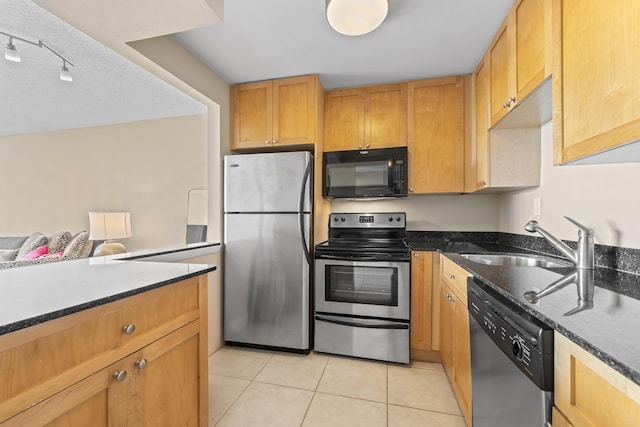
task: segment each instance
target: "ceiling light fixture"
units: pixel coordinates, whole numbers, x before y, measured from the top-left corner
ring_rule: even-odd
[[[32,41],[10,34],[0,31],[0,34],[7,36],[9,39],[8,43],[5,48],[5,59],[14,62],[21,62],[21,58],[19,53],[13,43],[14,39],[42,48],[45,48],[58,57],[63,61],[60,73],[60,80],[70,82],[74,80],[67,66],[68,64],[75,68],[75,65],[41,40],[37,40],[37,42]]]
[[[334,30],[342,34],[350,36],[354,36],[366,34],[374,30],[383,23],[388,13],[388,0],[326,0],[326,14],[328,22]]]

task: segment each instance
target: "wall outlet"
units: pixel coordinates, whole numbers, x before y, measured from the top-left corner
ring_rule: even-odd
[[[542,215],[541,214],[541,198],[538,196],[533,199],[533,215],[538,216]]]

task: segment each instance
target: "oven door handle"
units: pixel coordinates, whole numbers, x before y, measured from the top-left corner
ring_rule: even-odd
[[[318,259],[328,259],[344,261],[388,261],[386,260],[382,260],[378,258],[371,256],[349,256],[331,255],[327,255],[324,254],[315,256]]]
[[[366,324],[355,322],[330,318],[322,316],[316,315],[315,320],[346,326],[365,328],[374,329],[409,329],[409,324],[392,323],[370,324]]]

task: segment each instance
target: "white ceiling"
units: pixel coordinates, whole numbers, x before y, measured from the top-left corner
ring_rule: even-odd
[[[325,18],[325,0],[225,0],[223,23],[176,34],[175,39],[200,59],[229,84],[315,73],[319,75],[325,89],[472,73],[510,7],[514,0],[389,0],[389,15],[380,27],[367,35],[355,37],[344,36],[332,30]]]
[[[4,48],[9,39],[0,34],[2,50],[0,60],[0,136],[118,123],[202,113],[206,111],[205,106],[46,11],[31,1],[21,0],[0,0],[0,31],[33,41],[42,40],[76,65],[69,68],[74,78],[73,84],[59,80],[59,72],[63,61],[45,49],[13,40],[22,58],[22,63],[15,63],[4,60]]]

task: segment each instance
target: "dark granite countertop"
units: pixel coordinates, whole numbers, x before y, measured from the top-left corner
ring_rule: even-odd
[[[470,261],[459,254],[468,253],[545,254],[531,248],[510,245],[509,239],[495,238],[497,233],[422,233],[408,241],[413,250],[439,251],[471,273],[476,281],[489,291],[506,297],[509,301],[547,324],[573,341],[628,378],[640,385],[640,341],[637,337],[637,332],[640,328],[640,275],[599,266],[594,270],[594,285],[593,307],[570,315],[564,315],[578,305],[578,289],[576,284],[572,283],[541,298],[534,304],[527,301],[523,294],[528,291],[539,292],[557,280],[576,270],[572,267],[548,269],[536,267],[524,267],[485,265]]]

